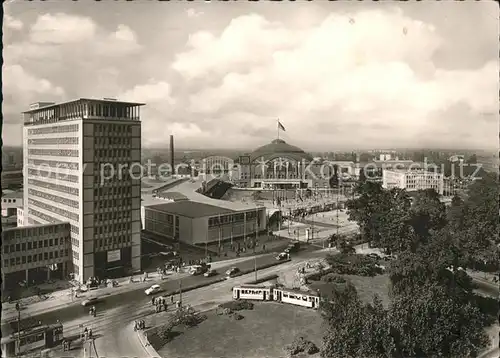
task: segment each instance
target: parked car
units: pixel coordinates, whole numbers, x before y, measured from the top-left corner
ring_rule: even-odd
[[[204,273],[204,277],[211,277],[217,275],[217,274],[216,270],[213,270],[211,269],[209,270]]]
[[[231,278],[236,276],[240,274],[242,274],[241,273],[240,269],[236,267],[233,267],[226,271],[226,274],[227,278]]]
[[[161,287],[157,284],[153,285],[145,290],[145,294],[149,296],[149,295],[157,293],[157,292],[161,291]]]
[[[85,307],[93,305],[97,303],[103,302],[102,301],[102,299],[98,297],[91,297],[87,299],[83,301],[82,301],[81,305]]]
[[[380,255],[379,255],[375,253],[370,253],[366,255],[368,256],[367,257],[373,258],[374,259],[379,260],[381,259]]]

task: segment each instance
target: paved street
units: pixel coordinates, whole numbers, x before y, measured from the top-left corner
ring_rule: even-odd
[[[178,288],[177,280],[180,278],[185,278],[185,284],[191,284],[211,279],[198,276],[190,276],[185,272],[180,274],[172,274],[168,276],[161,281],[157,274],[150,274],[151,278],[145,283],[141,283],[137,282],[129,284],[124,282],[121,286],[113,288],[104,288],[95,290],[79,295],[78,299],[72,299],[68,291],[56,294],[57,299],[49,300],[35,303],[25,307],[21,312],[23,315],[44,317],[44,313],[57,309],[58,315],[65,316],[81,308],[80,303],[85,299],[94,295],[101,296],[110,296],[112,302],[117,302],[123,299],[128,300],[143,294],[144,289],[155,283],[160,283],[165,286],[165,290],[174,290]],[[245,257],[242,258],[212,263],[212,267],[216,270],[236,264],[243,270],[250,269],[254,266],[254,258]],[[2,311],[2,322],[18,318],[15,309],[15,303],[11,304],[4,304]],[[257,255],[257,265],[263,265],[275,261],[274,254]],[[134,281],[138,281],[140,276],[136,276]]]
[[[97,337],[95,344],[99,357],[145,357],[145,351],[136,338],[136,334],[131,334],[129,324],[135,320],[143,318],[153,313],[150,297],[146,296],[142,290],[136,290],[125,294],[121,294],[110,296],[101,304],[96,304],[97,312],[97,317],[93,318],[88,315],[88,310],[78,305],[71,306],[58,311],[38,315],[37,318],[46,323],[55,322],[58,318],[64,325],[65,336],[76,336],[81,329],[80,324],[90,328]],[[205,309],[214,307],[220,303],[231,299],[231,289],[234,285],[252,281],[255,273],[250,273],[226,281],[188,292],[183,295],[183,302],[199,309]],[[283,264],[258,271],[258,277],[286,272],[294,272],[308,260],[325,254],[318,252],[306,252],[302,255]],[[196,276],[183,279],[183,285],[187,286],[206,280],[217,279]],[[165,294],[178,288],[178,281],[174,280],[161,284]],[[253,267],[254,260],[248,260],[237,265],[243,270]],[[259,262],[263,262],[269,257],[261,257]]]

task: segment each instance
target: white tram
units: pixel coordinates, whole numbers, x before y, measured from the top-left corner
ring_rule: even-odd
[[[272,300],[272,287],[261,286],[253,285],[243,285],[241,286],[237,286],[233,287],[233,299],[238,300],[238,299],[253,300],[258,300],[265,301]]]
[[[272,286],[271,287],[251,285],[233,286],[233,299],[237,300],[242,299],[249,300],[272,301],[296,305],[316,309],[318,309],[320,302],[320,298],[319,294],[283,288]]]
[[[316,309],[318,309],[320,302],[320,297],[318,294],[296,290],[287,289],[279,288],[273,288],[273,297],[274,301],[286,303]]]

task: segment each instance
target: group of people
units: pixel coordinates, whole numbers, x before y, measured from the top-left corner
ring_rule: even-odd
[[[162,311],[163,310],[166,312],[168,310],[168,306],[167,299],[163,297],[153,297],[152,300],[152,304],[155,308],[155,313],[158,313]],[[174,299],[173,295],[169,297],[172,304],[174,303]]]
[[[89,315],[93,315],[91,316],[96,317],[96,310],[95,306],[92,306],[89,310]]]
[[[92,329],[87,329],[89,328],[85,327],[84,332],[84,336],[85,340],[89,340],[87,339],[92,338]]]
[[[134,331],[141,330],[145,328],[145,321],[143,320],[137,320],[135,321],[134,322]]]

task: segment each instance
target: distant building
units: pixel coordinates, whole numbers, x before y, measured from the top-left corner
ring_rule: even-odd
[[[463,155],[453,155],[451,156],[450,156],[448,160],[453,163],[458,162],[463,162],[465,160],[465,156]]]
[[[260,232],[266,229],[266,209],[262,207],[240,210],[226,208],[188,200],[154,205],[145,207],[145,231],[165,237],[170,240],[181,241],[192,245],[210,243],[245,236],[255,235],[256,231]]]
[[[443,174],[439,173],[430,172],[422,170],[389,170],[383,170],[382,183],[383,188],[388,189],[396,188],[405,189],[408,191],[413,191],[429,189],[434,189],[438,194],[443,195],[444,185],[444,181]]]
[[[2,195],[1,212],[2,217],[12,216],[13,215],[17,215],[17,209],[23,206],[23,193],[18,191],[16,192],[8,193]]]
[[[280,139],[275,139],[270,143],[260,147],[251,153],[246,155],[241,156],[235,160],[231,175],[232,181],[237,187],[246,188],[257,188],[263,190],[286,189],[295,189],[320,188],[329,187],[329,180],[333,174],[333,166],[328,160],[315,160],[312,156],[296,146],[291,145]]]
[[[21,170],[2,170],[1,175],[1,184],[3,189],[11,187],[21,187],[23,184],[23,171]]]
[[[51,278],[65,279],[71,266],[71,246],[70,223],[56,223],[54,224],[36,225],[32,226],[12,228],[3,230],[1,235],[2,241],[2,290],[13,288],[23,281],[30,285],[34,282],[40,283]]]

